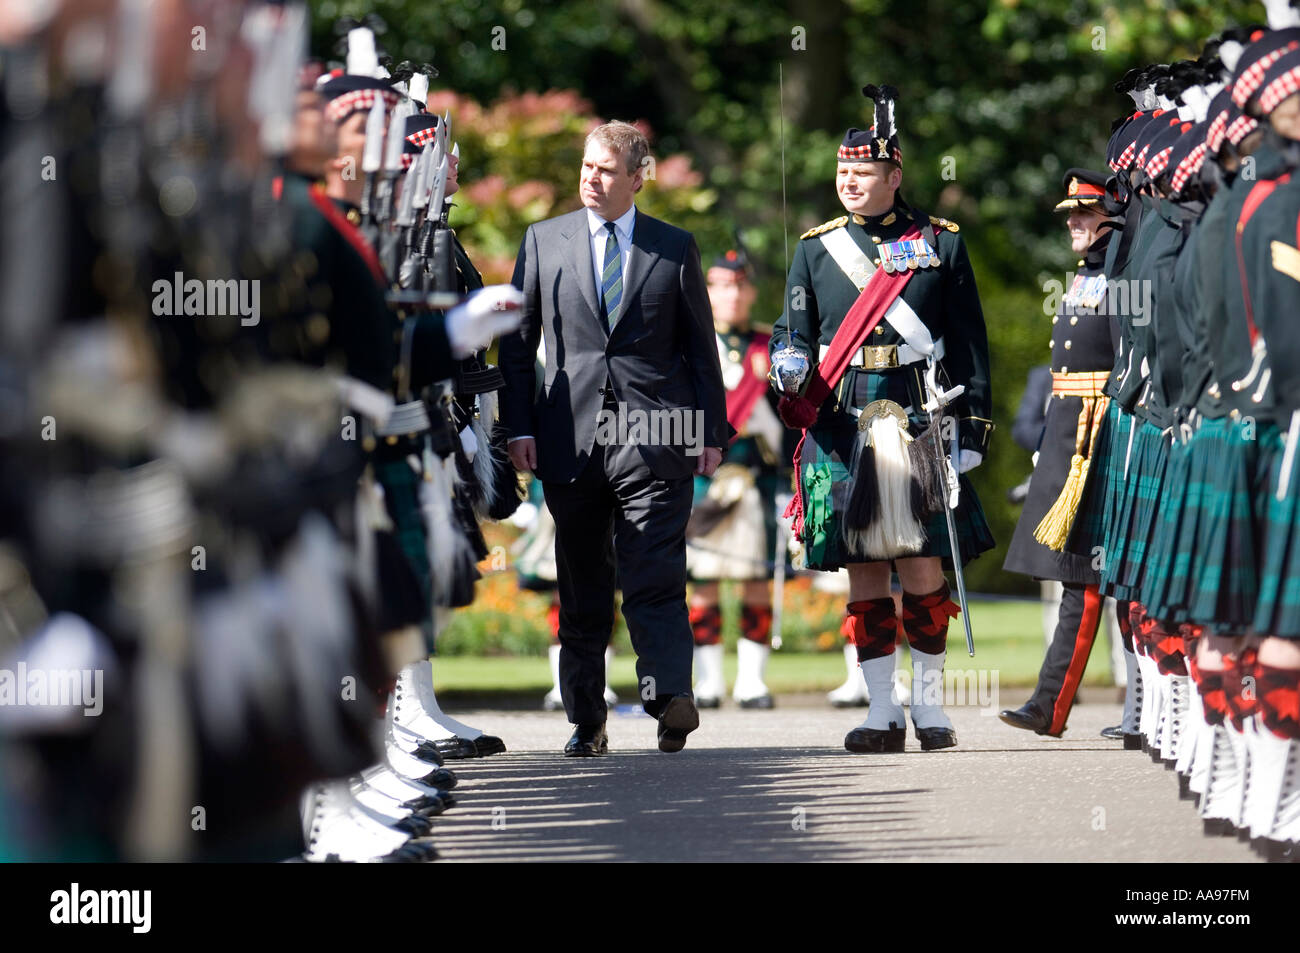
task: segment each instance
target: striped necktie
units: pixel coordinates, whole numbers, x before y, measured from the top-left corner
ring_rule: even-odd
[[[601,293],[607,317],[609,329],[613,329],[618,320],[622,291],[621,255],[614,222],[606,222],[605,227],[608,233],[602,270]]]

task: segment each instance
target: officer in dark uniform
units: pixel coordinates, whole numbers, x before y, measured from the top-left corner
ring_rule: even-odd
[[[776,397],[767,386],[769,334],[750,325],[750,313],[757,296],[747,257],[741,249],[731,249],[714,259],[706,275],[727,399],[728,420],[738,433],[713,477],[696,476],[693,515],[687,529],[687,567],[695,584],[690,601],[690,620],[695,642],[696,705],[716,708],[725,692],[719,579],[733,580],[741,586],[740,640],[737,645],[738,670],[732,696],[743,709],[772,708],[773,700],[763,678],[771,644],[772,615],[771,564],[776,528],[775,497],[779,481],[779,461],[786,430],[776,413]]]
[[[1107,175],[1084,169],[1069,169],[1063,181],[1068,195],[1055,208],[1066,212],[1073,249],[1084,256],[1053,320],[1051,347],[1052,393],[1028,495],[1004,564],[1006,570],[1064,583],[1058,622],[1032,698],[1018,710],[1004,710],[1000,716],[1007,724],[1058,737],[1063,730],[1104,612],[1094,560],[1095,536],[1075,524],[1093,446],[1109,402],[1103,390],[1115,360],[1119,334],[1118,323],[1105,306],[1106,286],[1103,264],[1120,208],[1116,196],[1106,194]]]
[[[773,331],[774,365],[787,348],[815,366],[852,347],[848,369],[834,381],[812,374],[820,406],[803,397],[782,400],[782,416],[790,426],[807,428],[796,462],[799,479],[794,528],[809,568],[831,571],[847,565],[850,578],[848,620],[871,701],[868,720],[845,739],[849,751],[903,751],[906,727],[902,707],[893,700],[895,642],[899,624],[890,590],[892,562],[903,588],[903,628],[911,647],[914,674],[911,713],[923,751],[954,746],[957,739],[940,703],[948,621],[958,613],[942,571],[952,554],[941,500],[917,508],[909,502],[913,477],[921,491],[935,492],[942,479],[934,470],[951,465],[964,472],[982,462],[991,429],[987,337],[971,264],[955,223],[925,215],[897,194],[903,177],[894,117],[896,89],[869,85],[863,92],[875,102],[873,129],[849,129],[839,149],[836,190],[848,213],[801,235],[788,278],[785,310]],[[995,544],[973,489],[963,476],[955,519],[960,557],[964,563]],[[932,360],[941,388],[965,387],[937,425],[945,453],[955,436],[959,449],[940,465],[927,411],[926,371]],[[863,312],[867,340],[842,340],[832,349],[838,331],[858,299],[875,302]],[[900,294],[893,282],[870,283],[877,268],[888,276],[908,272]]]

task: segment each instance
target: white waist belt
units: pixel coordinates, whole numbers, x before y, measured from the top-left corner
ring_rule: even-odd
[[[926,355],[907,344],[898,344],[897,349],[897,366],[909,365],[927,360]],[[882,346],[866,344],[856,350],[850,360],[850,367],[868,367],[869,363],[866,358],[866,349],[871,348],[877,349],[895,347],[894,345],[886,345]],[[941,336],[934,344],[933,355],[936,360],[942,359],[945,353],[944,340]],[[829,350],[829,345],[821,345],[819,349],[819,363],[824,360]]]

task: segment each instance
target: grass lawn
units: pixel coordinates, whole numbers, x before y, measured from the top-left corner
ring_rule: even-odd
[[[950,626],[947,670],[996,672],[1000,686],[1033,686],[1044,651],[1040,605],[1037,601],[973,600],[970,611],[976,647],[975,658],[966,656],[964,630],[959,618]],[[438,658],[435,663],[436,681],[440,695],[535,695],[539,699],[551,686],[549,667],[546,658],[513,656],[489,657],[464,655]],[[839,685],[846,675],[838,641],[829,652],[774,652],[768,665],[767,684],[776,693],[825,692]],[[1109,644],[1104,631],[1100,632],[1085,675],[1085,685],[1110,685],[1108,661]],[[629,652],[615,657],[612,684],[628,700],[636,694],[635,660]],[[726,670],[729,681],[735,676],[734,645],[726,656]]]

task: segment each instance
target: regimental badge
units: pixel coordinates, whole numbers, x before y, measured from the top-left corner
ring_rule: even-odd
[[[888,273],[906,270],[913,270],[938,267],[941,261],[935,252],[923,238],[889,243],[882,243],[879,247],[881,258],[881,267]]]
[[[878,138],[876,141],[878,145],[878,153],[881,155],[888,156],[888,143],[886,139]]]
[[[1079,180],[1076,178],[1072,178],[1068,188],[1068,195],[1073,196],[1077,195],[1079,188]]]

